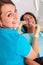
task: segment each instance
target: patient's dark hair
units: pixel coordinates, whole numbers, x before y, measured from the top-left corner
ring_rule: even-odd
[[[30,12],[27,12],[25,13],[21,16],[20,21],[24,21],[24,16],[28,14],[32,16],[33,16],[34,19],[36,24],[37,24],[37,20],[34,14]]]
[[[11,4],[15,6],[15,4],[10,0],[0,0],[0,21],[1,19],[1,15],[2,11],[1,13],[1,7],[5,4]]]

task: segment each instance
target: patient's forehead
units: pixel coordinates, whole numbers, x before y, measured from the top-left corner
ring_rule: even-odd
[[[25,14],[24,17],[30,17],[35,18],[33,16],[29,14]]]

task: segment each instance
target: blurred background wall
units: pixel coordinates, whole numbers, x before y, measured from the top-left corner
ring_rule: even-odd
[[[19,17],[20,20],[21,15],[25,13],[26,12],[32,12],[36,17],[41,28],[41,31],[43,31],[43,0],[12,0],[16,5],[19,15],[18,13]]]

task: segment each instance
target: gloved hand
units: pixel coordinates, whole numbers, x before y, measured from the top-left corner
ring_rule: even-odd
[[[37,37],[38,38],[40,30],[40,27],[37,23],[35,26],[34,37]]]
[[[20,21],[18,27],[18,32],[21,33],[23,33],[21,31],[21,27],[25,24],[27,23],[24,21]]]

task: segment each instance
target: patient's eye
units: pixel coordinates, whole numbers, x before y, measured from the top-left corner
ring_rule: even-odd
[[[32,16],[30,16],[30,19],[32,19]]]

